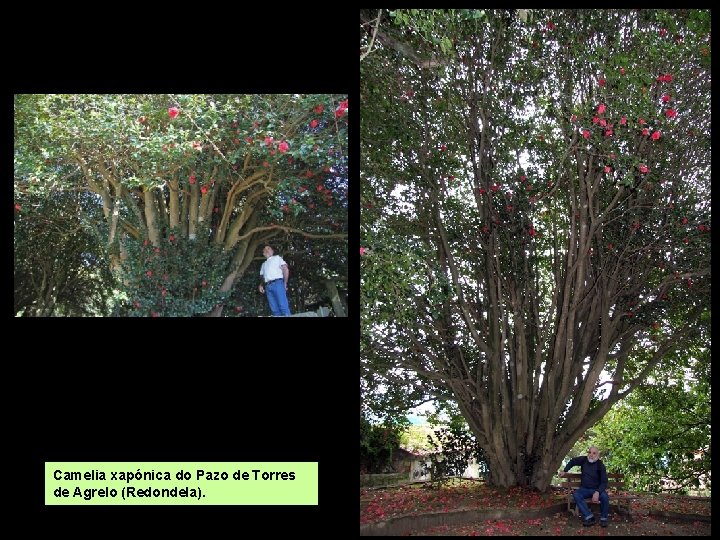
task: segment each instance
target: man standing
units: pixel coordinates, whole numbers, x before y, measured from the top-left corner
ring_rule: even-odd
[[[268,245],[263,248],[263,254],[267,260],[261,265],[260,274],[263,280],[259,287],[259,292],[264,293],[267,288],[267,297],[271,311],[273,316],[289,316],[290,312],[286,293],[289,276],[289,269],[286,262],[278,255],[274,255],[273,248]]]
[[[594,503],[600,502],[600,527],[607,527],[609,508],[609,498],[607,492],[608,480],[605,466],[599,458],[599,451],[597,447],[593,446],[589,448],[587,456],[580,456],[570,459],[563,471],[559,473],[560,478],[565,476],[569,469],[575,466],[581,466],[581,487],[575,490],[573,494],[577,507],[584,518],[583,525],[588,526],[595,524],[595,519],[584,499],[592,497]]]

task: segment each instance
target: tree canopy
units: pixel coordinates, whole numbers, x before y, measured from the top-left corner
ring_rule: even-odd
[[[708,10],[361,10],[361,361],[365,388],[388,390],[398,404],[412,391],[416,398],[455,401],[483,450],[490,468],[489,482],[501,486],[527,483],[543,491],[572,445],[615,404],[644,382],[660,366],[674,363],[686,341],[701,335],[701,318],[709,316],[710,266],[710,16]]]
[[[15,96],[15,178],[16,222],[35,219],[28,214],[30,198],[60,201],[59,193],[82,192],[88,196],[70,211],[81,214],[87,229],[102,233],[102,248],[93,255],[104,260],[117,282],[118,300],[112,313],[139,316],[221,315],[225,306],[238,315],[257,299],[237,294],[233,287],[251,267],[256,279],[262,245],[270,243],[294,266],[314,262],[315,275],[305,283],[303,302],[317,301],[324,293],[323,278],[347,278],[347,96],[326,94],[228,95],[213,94],[193,95],[174,94],[132,95],[51,94]],[[71,233],[69,221],[64,233]]]

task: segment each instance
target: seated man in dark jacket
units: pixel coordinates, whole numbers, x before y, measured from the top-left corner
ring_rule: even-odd
[[[600,502],[600,523],[601,527],[607,527],[609,508],[609,498],[607,492],[608,481],[606,469],[603,463],[599,458],[599,450],[593,446],[588,451],[588,455],[575,457],[568,462],[563,471],[559,473],[561,477],[565,476],[569,469],[575,466],[581,466],[581,486],[573,494],[577,507],[584,518],[583,525],[588,526],[595,524],[595,518],[585,502],[585,498],[591,498],[594,503]]]

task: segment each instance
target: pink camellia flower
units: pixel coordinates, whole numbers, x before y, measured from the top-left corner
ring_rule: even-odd
[[[659,131],[655,131],[652,135],[652,139],[654,140],[658,140],[660,138],[661,134]]]
[[[666,93],[662,96],[662,100],[665,104],[666,103],[670,101],[670,95]]]
[[[179,113],[179,109],[176,107],[172,107],[168,109],[168,112],[171,119],[174,119]]]
[[[644,128],[642,131],[642,135],[645,136],[647,136],[649,134],[649,130],[648,128]]]
[[[200,190],[203,195],[207,193],[208,189],[208,187],[204,185],[203,185]]]
[[[700,224],[698,227],[699,231],[703,232],[704,230],[705,232],[705,226],[704,224]]]
[[[665,113],[667,118],[672,119],[670,118],[675,118],[677,113],[676,112],[674,109],[667,109]]]
[[[577,120],[577,116],[573,114],[571,117],[571,122],[575,122]]]
[[[314,109],[314,110],[317,114],[321,114],[324,110],[324,105],[322,104],[318,104]]]
[[[196,177],[193,173],[189,178],[189,182],[191,185],[196,183]]]
[[[266,136],[265,141],[266,146],[270,147],[272,145],[273,141],[273,137],[267,137]]]
[[[269,163],[267,161],[263,161],[263,167],[269,167]]]
[[[171,242],[175,241],[176,237],[175,236],[171,234],[168,239],[169,239],[170,243]]]
[[[278,150],[282,153],[284,153],[288,151],[289,145],[286,141],[282,141],[278,146]]]
[[[253,141],[252,137],[246,137],[245,139],[247,143],[252,144],[253,142]]]
[[[313,119],[310,123],[310,127],[312,128],[316,128],[318,124],[317,120]]]
[[[647,166],[643,164],[640,164],[639,169],[641,173],[646,174],[648,171],[649,170]]]
[[[153,273],[151,270],[148,270],[146,273],[146,274],[148,277],[152,277]]]
[[[585,129],[583,132],[583,137],[587,139],[591,136],[589,135],[591,135],[589,130]]]
[[[606,108],[605,104],[601,103],[602,104],[599,104],[597,112],[599,113],[597,114],[602,114],[605,112]]]
[[[599,85],[601,86],[605,86],[606,81],[604,80],[606,79],[603,78],[599,79]]]
[[[592,123],[596,124],[597,123],[601,120],[597,117],[593,117],[592,119]]]
[[[365,254],[366,250],[366,248],[362,247],[360,247],[360,254],[361,256]]]
[[[600,119],[599,122],[600,126],[605,127],[607,123],[605,119]]]
[[[606,173],[610,173],[611,171],[611,167],[609,166],[605,166],[604,168],[604,172]]]
[[[620,120],[620,124],[622,125],[626,125],[627,123],[627,119],[624,115]]]
[[[613,130],[611,129],[607,129],[605,132],[605,136],[608,137],[613,135]]]
[[[158,254],[160,253],[160,249],[159,247],[155,247],[154,250],[155,253]]]
[[[640,118],[639,117],[638,122],[640,125],[644,125],[646,122],[643,118]]]
[[[19,204],[15,204],[15,210],[19,212],[20,210],[21,212],[21,205]]]

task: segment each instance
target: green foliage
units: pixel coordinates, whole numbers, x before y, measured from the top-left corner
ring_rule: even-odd
[[[15,193],[44,197],[56,191],[87,190],[98,194],[91,219],[106,234],[105,241],[110,247],[108,262],[122,260],[123,289],[131,302],[115,309],[114,314],[183,316],[202,313],[230,300],[239,300],[232,291],[220,293],[220,286],[242,275],[252,261],[252,252],[259,244],[290,236],[302,238],[303,258],[321,248],[318,265],[346,277],[348,188],[347,97],[340,95],[314,94],[256,95],[162,95],[15,95]],[[158,257],[151,257],[138,247],[146,238],[153,241],[143,248],[162,250]],[[169,277],[158,282],[140,277],[148,271]],[[327,249],[327,241],[336,242],[342,249]],[[105,204],[104,217],[98,217],[100,203]],[[252,309],[232,314],[251,315]],[[313,283],[313,293],[323,284]]]
[[[482,471],[487,474],[488,468],[483,449],[479,445],[462,417],[454,417],[449,425],[440,427],[434,430],[434,436],[427,436],[431,449],[429,465],[423,466],[423,474],[430,472],[433,483],[442,483],[452,476],[459,476],[463,474],[472,459],[479,463]]]
[[[360,421],[360,469],[361,473],[368,473],[372,474],[386,472],[386,469],[391,465],[393,452],[399,447],[402,429],[399,425],[373,424],[365,418],[361,416]]]
[[[651,492],[670,491],[686,493],[690,490],[710,489],[711,475],[710,440],[710,365],[709,350],[695,347],[687,350],[685,362],[678,362],[673,371],[659,370],[653,374],[654,382],[641,387],[625,401],[615,406],[595,428],[597,436],[593,438],[596,444],[607,449],[603,458],[609,468],[626,474],[634,489]],[[686,362],[690,367],[682,367]]]

